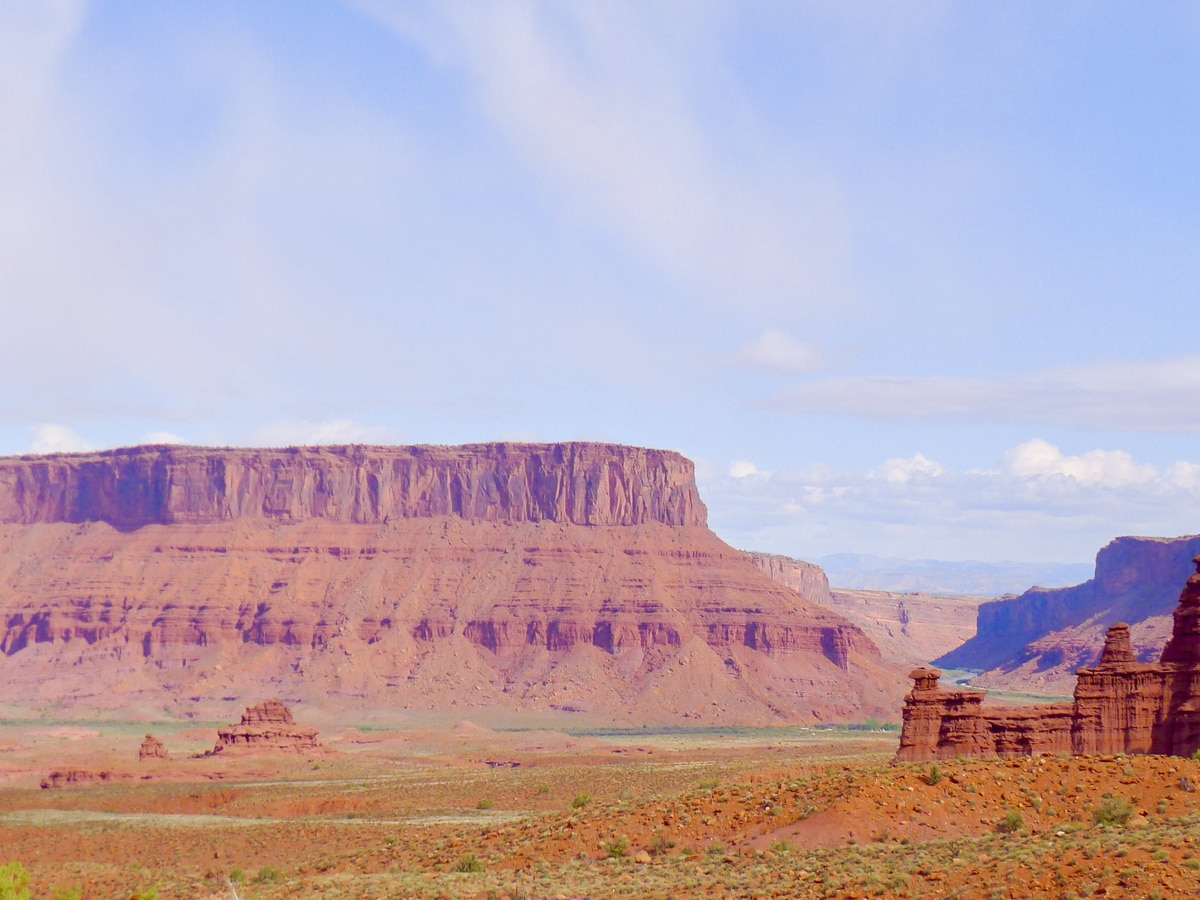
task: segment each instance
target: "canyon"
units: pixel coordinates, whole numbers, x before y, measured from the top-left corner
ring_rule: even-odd
[[[1119,537],[1097,552],[1094,578],[1074,587],[1051,589],[1035,587],[1020,595],[984,603],[979,607],[977,635],[960,647],[934,660],[934,665],[982,672],[970,680],[974,686],[1047,695],[1071,695],[1076,669],[1095,664],[1101,654],[1107,628],[1118,621],[1129,624],[1132,650],[1140,662],[1154,662],[1172,631],[1172,617],[1181,584],[1188,578],[1192,558],[1200,553],[1200,535],[1173,538]]]
[[[459,715],[465,710],[568,716],[587,722],[731,724],[844,721],[895,715],[903,682],[862,628],[771,579],[710,531],[691,462],[674,452],[592,443],[537,444],[497,443],[447,447],[315,447],[274,450],[152,446],[103,452],[0,459],[0,710],[120,710],[144,716],[220,717],[265,698],[278,697],[337,716],[366,713]]]

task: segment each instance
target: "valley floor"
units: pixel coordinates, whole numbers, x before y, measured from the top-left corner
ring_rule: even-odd
[[[0,725],[0,863],[21,862],[35,897],[207,898],[376,897],[466,898],[747,897],[1174,897],[1200,890],[1200,763],[1176,758],[1102,757],[890,765],[896,733],[805,729],[630,731],[573,735],[536,731],[494,731],[465,723],[443,731],[383,732],[344,730],[319,759],[193,759],[178,748],[202,747],[203,728],[165,735],[174,761],[136,764],[137,727],[50,725]],[[107,774],[107,780],[86,786],[42,789],[38,782],[54,768]]]

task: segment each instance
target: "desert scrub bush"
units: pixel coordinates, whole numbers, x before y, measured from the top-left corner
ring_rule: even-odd
[[[30,894],[28,887],[29,879],[28,874],[20,862],[14,861],[0,867],[0,900],[29,900]]]
[[[1022,815],[1018,812],[1014,810],[1010,810],[1006,815],[997,825],[997,830],[1004,834],[1013,834],[1019,831],[1024,827],[1024,823]]]
[[[574,798],[571,803],[571,807],[574,809],[582,809],[591,803],[593,798],[590,794],[582,793]]]
[[[235,867],[229,871],[228,880],[234,884],[243,884],[246,880],[246,876],[244,870]]]
[[[779,840],[772,843],[769,849],[778,854],[787,854],[791,852],[794,846],[789,842],[785,840]]]
[[[666,838],[661,831],[656,831],[652,837],[648,847],[648,851],[651,855],[658,856],[665,855],[668,851],[676,846],[675,842]]]
[[[55,891],[54,896],[54,900],[82,900],[83,897],[81,888],[60,888]]]
[[[628,855],[629,847],[628,840],[624,837],[618,837],[608,842],[603,845],[603,850],[608,858],[621,858]]]
[[[1094,810],[1092,818],[1095,825],[1122,825],[1126,823],[1135,811],[1133,807],[1126,799],[1110,796],[1104,799]]]
[[[708,849],[709,856],[724,856],[727,852],[724,844],[720,842],[713,842]]]
[[[485,868],[474,852],[468,852],[460,857],[455,863],[452,870],[457,873],[472,874],[482,873]]]
[[[720,785],[720,779],[715,777],[703,779],[699,782],[698,787],[701,790],[716,790]]]
[[[494,801],[485,798],[478,801],[477,805],[477,809],[482,810],[489,810],[495,807]]]
[[[279,869],[272,866],[264,866],[260,868],[255,880],[261,884],[276,882],[280,879],[281,873]]]
[[[942,781],[943,776],[936,764],[932,764],[924,780],[928,785],[933,786],[938,784]]]

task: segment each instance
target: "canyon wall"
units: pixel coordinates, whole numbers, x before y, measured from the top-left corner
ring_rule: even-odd
[[[748,552],[749,556],[761,570],[775,581],[796,591],[804,600],[835,611],[858,625],[880,650],[885,659],[906,667],[924,663],[961,645],[975,634],[977,613],[981,599],[976,597],[937,595],[915,592],[900,593],[887,591],[831,589],[825,573],[819,566],[780,555]]]
[[[1018,597],[1009,597],[980,605],[976,637],[936,660],[936,665],[985,671],[971,681],[973,685],[1046,694],[1071,693],[1075,669],[1097,662],[1108,626],[1119,621],[1130,624],[1133,650],[1141,662],[1152,662],[1171,633],[1171,615],[1179,588],[1191,569],[1190,560],[1200,552],[1200,535],[1175,538],[1120,537],[1098,552],[1094,578],[1076,587],[1053,589],[1033,588]]]
[[[940,688],[938,670],[921,667],[910,673],[915,685],[906,697],[898,761],[917,761],[972,756],[1009,756],[1067,752],[1079,754],[1151,753],[1189,756],[1200,748],[1200,555],[1193,560],[1197,572],[1187,579],[1173,615],[1172,634],[1157,663],[1138,662],[1126,623],[1118,623],[1110,627],[1097,665],[1079,669],[1073,703],[1023,707],[984,706],[984,692]]]
[[[440,713],[471,709],[570,714],[596,721],[737,723],[851,721],[894,713],[904,684],[861,628],[773,582],[708,530],[689,461],[675,453],[595,444],[488,444],[449,448],[315,448],[252,450],[152,447],[100,453],[0,460],[0,701],[26,708],[167,708],[181,715],[222,715],[269,696],[343,712],[366,709]]]

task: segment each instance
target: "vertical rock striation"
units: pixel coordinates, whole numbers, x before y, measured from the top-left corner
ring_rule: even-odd
[[[982,706],[983,692],[940,689],[938,669],[921,668],[911,673],[915,686],[905,699],[899,762],[970,756],[1009,756],[1070,751],[1077,754],[1153,753],[1187,756],[1200,749],[1200,556],[1192,560],[1198,572],[1187,579],[1175,611],[1173,632],[1157,663],[1140,663],[1132,647],[1129,627],[1122,622],[1109,627],[1098,665],[1078,669],[1074,703],[1018,708]]]

